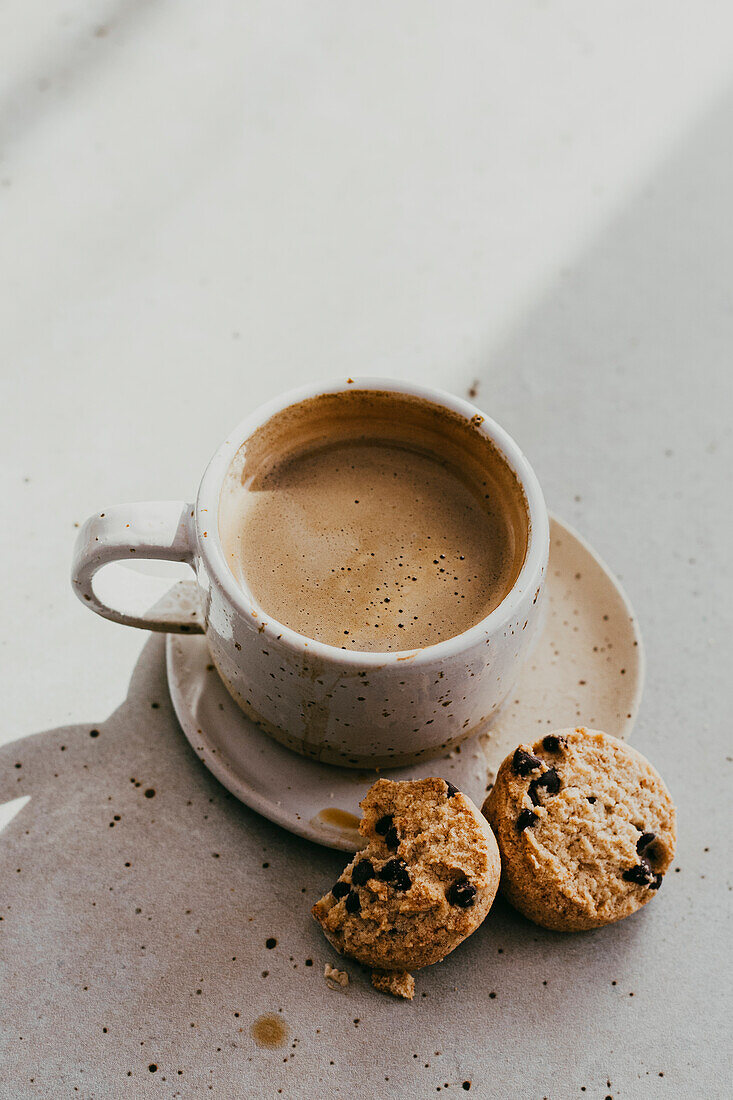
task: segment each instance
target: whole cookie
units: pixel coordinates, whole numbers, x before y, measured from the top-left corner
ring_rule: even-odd
[[[675,846],[675,809],[662,778],[642,755],[614,737],[598,731],[579,728],[557,731],[530,745],[521,745],[504,760],[482,810],[496,833],[502,860],[501,890],[507,900],[528,918],[550,930],[569,931],[592,929],[628,916],[654,897],[672,860]]]
[[[359,828],[367,843],[348,866],[330,892],[315,904],[312,911],[330,942],[340,952],[382,971],[410,971],[439,961],[479,927],[491,907],[500,879],[500,857],[493,833],[471,800],[443,779],[431,778],[409,782],[376,781],[360,804],[364,814]]]

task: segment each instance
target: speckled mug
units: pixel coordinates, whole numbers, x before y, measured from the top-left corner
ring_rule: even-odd
[[[296,752],[325,762],[352,767],[384,767],[403,765],[441,755],[464,739],[486,729],[513,686],[537,628],[549,549],[549,524],[543,496],[535,474],[516,443],[498,425],[467,402],[437,390],[384,379],[351,380],[310,386],[273,400],[242,422],[220,447],[204,473],[195,506],[181,502],[151,502],[119,506],[89,518],[78,534],[71,579],[78,597],[100,615],[124,624],[166,632],[205,632],[211,656],[226,687],[245,713],[270,735]],[[239,449],[263,423],[292,405],[317,395],[357,389],[406,394],[450,411],[488,437],[514,472],[525,496],[528,525],[526,554],[516,582],[504,600],[481,622],[455,637],[423,649],[387,653],[347,651],[305,637],[266,615],[237,583],[226,562],[218,533],[218,508],[223,482]],[[182,581],[162,599],[150,578],[110,564],[132,556],[186,562],[196,573],[196,583]]]

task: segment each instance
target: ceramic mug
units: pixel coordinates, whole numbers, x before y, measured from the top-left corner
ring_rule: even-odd
[[[328,385],[314,385],[275,399],[244,420],[218,449],[204,473],[195,505],[182,502],[151,502],[117,506],[89,518],[78,533],[71,580],[78,597],[100,615],[117,622],[156,631],[205,632],[211,656],[229,692],[249,717],[275,739],[305,756],[348,767],[398,766],[444,754],[455,744],[487,727],[513,686],[536,631],[549,550],[548,516],[538,480],[520,449],[502,428],[467,402],[437,390],[384,379],[349,380]],[[527,516],[527,545],[523,564],[511,591],[487,617],[461,634],[428,647],[400,653],[348,651],[310,639],[271,619],[239,585],[225,561],[218,529],[218,509],[223,483],[239,450],[260,426],[292,405],[312,397],[350,390],[373,390],[405,395],[449,411],[489,438],[514,473],[524,494]],[[196,573],[196,583],[181,582],[159,599],[159,581],[110,563],[147,558],[186,562]]]

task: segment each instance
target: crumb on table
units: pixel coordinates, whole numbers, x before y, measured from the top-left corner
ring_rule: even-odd
[[[412,1000],[414,996],[415,982],[413,975],[406,971],[384,971],[374,970],[371,977],[372,983],[377,990],[403,999]]]
[[[324,978],[329,981],[337,984],[343,987],[347,986],[349,982],[349,976],[347,972],[339,970],[327,963],[326,962],[324,970]]]

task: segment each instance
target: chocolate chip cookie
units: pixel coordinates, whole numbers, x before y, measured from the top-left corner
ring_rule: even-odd
[[[599,731],[578,728],[553,732],[531,745],[521,745],[504,760],[482,810],[496,833],[502,860],[501,892],[526,917],[545,927],[560,931],[588,930],[627,917],[654,897],[672,860],[675,846],[675,809],[663,780],[642,755],[617,739]]]
[[[367,842],[331,889],[311,910],[331,943],[340,952],[381,971],[409,971],[440,961],[481,925],[496,895],[500,873],[500,858],[493,832],[471,800],[442,778],[429,778],[417,781],[396,782],[380,779],[372,786],[361,803],[363,815],[359,830]]]

